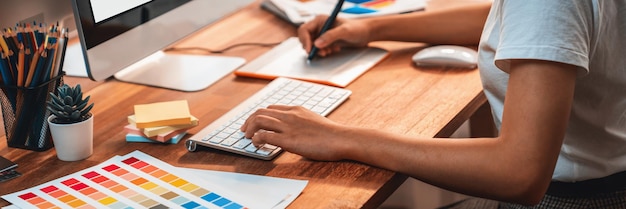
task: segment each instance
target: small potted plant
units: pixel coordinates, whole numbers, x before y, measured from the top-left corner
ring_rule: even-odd
[[[47,109],[53,114],[48,118],[48,122],[50,129],[53,142],[59,159],[65,161],[73,161],[85,159],[93,153],[93,114],[90,112],[94,105],[93,103],[89,104],[90,95],[83,99],[83,94],[79,83],[74,87],[64,84],[57,88],[57,94],[50,93],[51,98],[47,103]]]

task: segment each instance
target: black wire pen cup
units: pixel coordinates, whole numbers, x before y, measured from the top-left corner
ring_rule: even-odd
[[[59,75],[35,87],[24,87],[0,85],[0,99],[3,119],[7,142],[8,146],[10,147],[36,151],[45,151],[53,147],[52,139],[48,128],[47,119],[51,114],[47,108],[47,103],[50,99],[50,92],[56,94],[57,88],[62,85],[64,72],[61,72]]]

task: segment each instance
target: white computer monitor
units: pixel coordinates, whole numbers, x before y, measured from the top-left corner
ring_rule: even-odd
[[[86,65],[87,74],[92,80],[99,81],[112,77],[122,81],[185,91],[197,91],[205,88],[234,70],[245,62],[243,58],[219,56],[168,54],[161,50],[179,40],[253,2],[253,0],[72,0],[78,33]]]

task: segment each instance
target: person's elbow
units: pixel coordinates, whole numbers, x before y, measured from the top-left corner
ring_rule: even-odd
[[[544,196],[546,191],[546,189],[541,186],[533,185],[523,185],[517,193],[512,196],[513,197],[512,202],[528,206],[536,205],[540,203]]]
[[[543,169],[535,168],[530,168],[521,168],[526,171],[521,172],[519,171],[512,173],[511,180],[510,189],[505,195],[505,201],[518,204],[527,205],[527,206],[536,205],[543,199],[550,183],[551,179],[551,172],[548,172]]]

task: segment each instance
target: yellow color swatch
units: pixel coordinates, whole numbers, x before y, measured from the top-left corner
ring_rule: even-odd
[[[182,125],[191,124],[191,115],[189,110],[187,100],[178,100],[176,101],[162,102],[146,104],[136,105],[134,106],[135,118],[135,124],[137,128],[145,128],[161,126]]]
[[[78,208],[79,206],[86,205],[86,202],[83,201],[79,199],[76,200],[68,203],[66,203],[70,206],[74,208]]]
[[[104,205],[109,205],[115,202],[117,202],[117,200],[111,197],[107,197],[99,200],[97,201]]]
[[[194,184],[187,184],[179,188],[187,192],[190,192],[200,187]]]
[[[167,174],[167,175],[160,178],[162,181],[170,183],[168,182],[170,182],[178,179],[179,178],[171,174]]]
[[[172,182],[168,182],[172,185],[178,187],[180,187],[188,183],[188,182],[182,179],[178,179]]]
[[[159,187],[156,183],[151,182],[147,182],[147,183],[141,185],[140,187],[141,187],[146,190],[150,190],[154,188]]]

